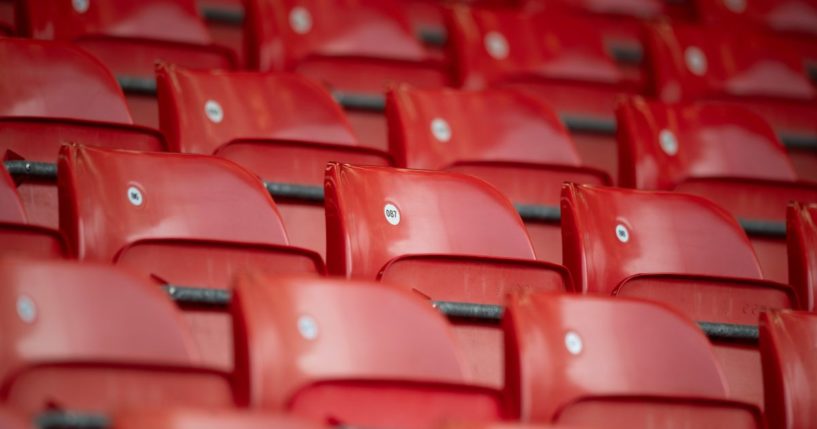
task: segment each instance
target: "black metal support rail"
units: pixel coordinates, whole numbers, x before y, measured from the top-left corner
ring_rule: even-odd
[[[111,425],[110,419],[105,415],[64,412],[60,411],[49,411],[38,415],[35,420],[36,427],[40,429],[105,429]]]
[[[322,203],[324,200],[324,189],[319,186],[313,186],[293,184],[274,182],[269,182],[265,181],[264,183],[267,190],[274,198],[281,199],[294,199],[307,202]]]
[[[498,305],[475,304],[469,303],[446,301],[432,301],[432,306],[448,317],[453,318],[459,318],[472,319],[495,323],[501,321],[504,310],[502,306]]]
[[[757,343],[759,339],[759,331],[756,326],[706,322],[698,321],[698,325],[711,340],[720,340],[740,342]]]
[[[344,109],[377,112],[384,112],[386,103],[384,95],[378,94],[356,93],[352,93],[340,91],[334,91],[332,95],[338,104],[339,103]]]
[[[522,204],[516,203],[515,207],[520,216],[524,221],[535,222],[558,223],[561,217],[560,212],[560,207],[556,206]]]
[[[6,169],[11,176],[19,177],[21,176],[39,180],[52,181],[56,181],[57,177],[57,165],[53,163],[40,162],[20,160],[3,161]]]
[[[745,219],[739,219],[740,225],[749,236],[757,237],[778,238],[786,238],[786,226],[785,222]]]
[[[617,125],[615,120],[611,119],[596,118],[579,116],[566,115],[562,115],[561,119],[566,128],[571,132],[589,133],[611,135],[615,134],[617,129]]]
[[[436,28],[426,27],[419,30],[417,35],[420,41],[424,44],[430,46],[438,47],[442,47],[446,45],[447,41],[447,33],[445,28]]]
[[[644,57],[642,48],[640,46],[617,44],[612,44],[610,47],[610,53],[615,61],[625,64],[632,64],[637,65],[642,63]]]
[[[200,11],[201,16],[207,21],[222,24],[236,26],[240,27],[244,24],[245,14],[243,10],[238,8],[229,8],[221,7],[203,6]]]
[[[133,76],[119,75],[116,77],[117,81],[124,92],[134,94],[139,94],[152,96],[157,94],[157,86],[154,78],[149,78]]]
[[[778,135],[782,142],[788,149],[817,151],[817,136],[785,133]]]
[[[172,300],[180,304],[184,304],[201,306],[226,307],[229,305],[232,296],[231,291],[223,289],[214,289],[167,284],[162,287]]]

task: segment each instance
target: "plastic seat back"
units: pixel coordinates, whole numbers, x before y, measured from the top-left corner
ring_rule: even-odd
[[[245,275],[236,281],[232,306],[237,338],[244,342],[237,349],[248,354],[237,357],[236,368],[238,378],[249,385],[249,405],[287,412],[325,422],[376,427],[427,427],[443,418],[455,418],[472,420],[494,420],[503,416],[497,391],[467,386],[461,357],[453,336],[444,318],[431,307],[410,294],[377,284],[254,275]]]
[[[501,305],[507,293],[520,290],[564,291],[570,282],[564,267],[536,260],[524,225],[510,202],[496,190],[478,178],[457,173],[380,167],[360,167],[341,164],[329,164],[326,178],[327,260],[330,273],[356,279],[376,279],[399,286],[432,301],[453,302],[470,306],[476,304]],[[476,383],[494,387],[502,386],[501,331],[490,321],[466,320],[454,320]]]
[[[3,312],[2,366],[2,393],[4,402],[29,413],[50,409],[89,412],[107,412],[122,407],[179,406],[228,406],[234,403],[231,386],[224,374],[198,369],[200,358],[194,347],[193,338],[169,300],[157,289],[111,266],[62,262],[47,262],[7,259],[0,262],[0,274],[3,286],[0,299],[12,311]]]
[[[702,196],[716,202],[742,221],[782,223],[785,218],[785,206],[792,200],[817,201],[817,185],[798,182],[794,167],[785,150],[773,131],[761,117],[736,105],[715,103],[693,103],[670,104],[647,102],[642,99],[632,99],[620,104],[618,112],[619,134],[620,185],[647,189],[677,190]],[[787,283],[787,265],[784,236],[774,237],[767,233],[751,232],[752,241],[766,277]]]
[[[794,292],[788,285],[762,280],[761,271],[750,242],[734,218],[713,203],[700,197],[678,193],[637,191],[566,184],[562,199],[562,232],[565,264],[571,272],[580,291],[630,297],[637,297],[665,303],[697,321],[721,324],[756,325],[758,314],[764,310],[796,308],[797,302]],[[716,350],[728,380],[732,397],[762,406],[763,390],[759,357],[756,347],[745,342],[715,339]]]
[[[793,182],[797,180],[797,176],[783,146],[771,127],[760,116],[749,110],[728,104],[708,103],[691,103],[669,104],[647,101],[642,98],[631,98],[621,103],[617,111],[618,123],[618,140],[620,152],[619,185],[652,190],[672,190],[687,179],[729,177]]]
[[[161,126],[172,147],[182,152],[212,154],[235,161],[267,181],[287,185],[322,186],[326,162],[339,161],[367,165],[389,165],[392,161],[387,153],[360,146],[342,111],[323,87],[309,80],[293,74],[274,73],[202,71],[185,70],[171,66],[161,66],[157,73],[161,115]],[[322,202],[307,201],[291,198],[277,200],[292,244],[325,253],[325,222]]]
[[[575,145],[557,116],[548,106],[537,99],[514,91],[504,90],[491,90],[472,92],[449,90],[422,90],[404,87],[391,91],[387,97],[387,114],[389,122],[391,150],[400,166],[412,168],[443,169],[474,175],[492,184],[515,203],[557,207],[561,184],[565,181],[603,185],[612,183],[606,173],[582,165]],[[558,222],[527,219],[526,225],[538,258],[546,261],[561,262],[561,245]]]
[[[513,402],[520,404],[522,421],[556,421],[575,424],[603,424],[608,421],[628,421],[641,427],[762,427],[760,413],[754,407],[723,401],[728,395],[723,375],[705,336],[688,320],[662,306],[635,300],[533,294],[511,297],[503,321],[506,337],[508,392]]]
[[[273,201],[258,178],[232,162],[215,157],[178,154],[152,154],[66,146],[61,154],[59,173],[61,226],[79,259],[112,262],[137,272],[159,283],[191,288],[226,289],[235,273],[248,269],[261,269],[279,272],[322,274],[324,269],[320,256],[313,252],[289,246],[281,218]],[[197,340],[208,362],[222,369],[230,368],[232,360],[229,318],[222,308],[211,306],[201,307],[202,302],[181,300],[187,310],[186,315],[196,328]]]
[[[763,26],[775,30],[805,33],[813,35],[817,34],[817,6],[813,1],[805,0],[771,0],[749,1],[733,1],[729,2],[714,0],[696,0],[694,3],[700,17],[704,22],[735,27],[754,25],[758,27],[754,31],[762,31]]]
[[[197,14],[195,0],[151,0],[136,2],[121,0],[98,2],[87,1],[67,2],[53,2],[46,0],[27,0],[19,2],[22,7],[20,11],[22,34],[30,38],[67,40],[72,41],[101,60],[120,80],[128,96],[127,101],[136,123],[158,127],[158,111],[154,95],[153,68],[156,61],[166,61],[188,67],[207,69],[233,69],[237,61],[235,55],[229,48],[212,45],[207,29]]]
[[[798,294],[800,309],[814,312],[817,298],[817,228],[817,204],[792,203],[787,209],[787,234],[789,279]]]
[[[730,99],[780,99],[792,102],[814,100],[817,96],[817,89],[809,80],[802,54],[797,51],[796,46],[768,35],[738,30],[728,31],[717,28],[703,28],[686,25],[659,24],[654,26],[647,40],[648,57],[654,74],[655,94],[665,101],[671,102],[683,99],[707,98]]]
[[[79,143],[94,146],[151,151],[164,151],[164,139],[158,131],[134,126],[122,93],[110,72],[96,59],[66,42],[4,39],[0,41],[0,61],[9,65],[0,72],[0,96],[5,102],[0,109],[0,154],[4,160],[24,160],[52,163],[56,161],[60,146],[65,143]],[[19,191],[32,223],[53,227],[58,225],[56,189],[50,181],[35,177],[20,177]]]
[[[770,427],[785,429],[813,427],[817,421],[817,392],[811,380],[817,377],[817,314],[802,312],[775,311],[762,314],[760,318],[760,343],[766,396],[765,409],[767,421]]]

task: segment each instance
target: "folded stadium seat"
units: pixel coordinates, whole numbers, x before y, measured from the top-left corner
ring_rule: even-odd
[[[562,266],[537,260],[524,225],[509,200],[480,179],[459,173],[374,167],[360,167],[330,163],[326,175],[327,264],[331,274],[357,279],[377,280],[398,285],[432,301],[450,316],[469,362],[475,382],[494,387],[502,386],[501,332],[498,328],[496,306],[502,304],[504,295],[512,291],[528,289],[562,291],[570,287],[569,277]]]
[[[642,84],[632,79],[615,61],[605,42],[601,26],[597,21],[575,16],[545,12],[530,15],[500,11],[481,11],[460,7],[452,10],[448,31],[460,85],[465,89],[479,89],[488,86],[511,87],[541,98],[554,108],[573,135],[582,158],[587,164],[616,175],[616,161],[614,107],[619,94],[642,92]]]
[[[796,202],[789,205],[787,212],[787,238],[789,261],[789,282],[794,288],[798,295],[801,310],[812,311],[817,310],[817,204],[805,204]]]
[[[728,380],[731,397],[760,405],[763,397],[759,356],[755,345],[758,314],[764,310],[797,308],[795,293],[790,286],[762,279],[760,267],[747,237],[733,217],[712,202],[697,196],[671,192],[653,192],[566,184],[563,189],[561,210],[564,263],[570,271],[577,289],[585,293],[644,298],[665,303],[679,310],[708,330]]]
[[[817,3],[811,0],[693,0],[700,20],[704,23],[719,26],[738,27],[757,26],[752,31],[757,31],[766,28],[778,31],[798,33],[817,37]]]
[[[158,131],[134,125],[121,91],[110,72],[95,58],[65,42],[0,39],[0,63],[5,65],[0,71],[0,98],[4,101],[0,107],[0,156],[15,176],[19,191],[31,223],[54,228],[58,226],[57,192],[53,165],[41,165],[37,163],[55,163],[61,144],[70,142],[96,146],[161,152],[165,147],[163,138]]]
[[[160,66],[157,72],[157,86],[160,105],[161,127],[172,150],[189,153],[212,154],[235,161],[266,180],[281,213],[291,244],[311,249],[325,255],[326,243],[322,188],[326,163],[331,160],[367,165],[391,165],[389,153],[360,146],[343,112],[320,85],[298,75],[278,73],[199,71],[185,70],[171,66]]]
[[[69,256],[68,250],[62,236],[58,231],[48,228],[30,224],[27,217],[22,203],[17,192],[15,183],[4,168],[0,172],[0,243],[0,256],[16,256],[36,258],[63,258]]]
[[[115,414],[110,426],[111,429],[142,429],[146,428],[165,429],[326,429],[329,425],[324,425],[304,419],[273,413],[243,410],[184,409],[170,409],[166,408],[159,410],[126,410]]]
[[[225,292],[234,273],[251,268],[277,272],[322,274],[325,269],[318,253],[289,246],[281,218],[273,201],[259,179],[234,163],[220,158],[199,155],[144,153],[98,149],[73,145],[63,147],[58,167],[61,229],[80,260],[112,262],[163,284],[168,292],[186,311],[203,354],[209,364],[219,368],[230,368],[232,363],[229,318],[224,310]]]
[[[766,418],[770,428],[790,429],[815,427],[817,423],[817,390],[811,380],[817,379],[817,316],[813,313],[778,311],[761,314],[760,321],[760,346],[766,390]]]
[[[69,40],[96,56],[114,73],[127,95],[127,101],[136,123],[154,127],[158,126],[158,116],[154,93],[155,85],[153,81],[154,63],[160,60],[194,68],[209,69],[233,69],[236,65],[235,55],[228,48],[213,45],[206,27],[197,14],[194,0],[143,0],[136,2],[128,0],[106,0],[102,1],[84,0],[61,1],[43,0],[23,0],[19,2],[18,18],[18,31],[27,38]]]
[[[663,306],[639,300],[545,294],[511,295],[502,324],[506,337],[507,394],[510,402],[519,405],[522,422],[557,422],[578,427],[598,425],[605,427],[607,422],[646,429],[675,427],[718,428],[764,428],[759,408],[749,404],[728,400],[728,389],[714,353],[700,329],[679,314]]]
[[[800,182],[784,147],[770,126],[756,113],[734,104],[710,103],[672,103],[648,102],[640,97],[622,101],[618,109],[619,186],[650,190],[674,190],[703,196],[717,203],[739,219],[750,237],[766,278],[786,283],[788,263],[786,255],[785,209],[790,201],[817,201],[817,183]]]
[[[243,33],[244,11],[243,0],[198,0],[197,5],[199,12],[206,24],[210,35],[214,42],[219,45],[229,47],[236,55],[238,67],[243,66],[244,62],[243,58],[244,54]]]
[[[416,295],[380,284],[337,280],[306,279],[254,274],[248,274],[237,278],[231,307],[236,329],[236,338],[247,342],[238,346],[238,350],[248,354],[236,356],[236,382],[249,384],[240,391],[249,393],[248,404],[253,407],[300,416],[334,426],[402,428],[428,428],[443,420],[492,421],[516,417],[506,413],[499,390],[470,385],[458,345],[445,318]]]
[[[574,143],[554,112],[540,100],[515,91],[499,90],[468,92],[448,89],[432,90],[418,90],[402,87],[387,94],[387,115],[392,153],[401,167],[428,169],[444,169],[477,176],[492,184],[515,203],[524,220],[538,259],[561,264],[561,243],[558,213],[559,197],[562,183],[567,181],[600,185],[612,185],[611,179],[604,171],[583,167]]]
[[[52,424],[37,427],[66,427],[63,413],[81,413],[74,421],[98,418],[118,409],[137,407],[179,406],[224,408],[236,405],[231,378],[228,374],[203,368],[192,338],[179,313],[160,291],[143,281],[112,266],[60,261],[38,261],[7,258],[0,261],[0,301],[7,310],[2,313],[4,334],[0,343],[0,375],[2,403],[31,418],[39,416]]]
[[[653,68],[654,92],[662,101],[673,102],[681,100],[715,100],[740,104],[763,116],[772,126],[788,149],[802,179],[817,181],[817,88],[813,83],[817,54],[814,43],[772,36],[739,28],[714,28],[663,24],[654,26],[646,39],[645,46]]]
[[[0,427],[7,429],[31,429],[30,421],[28,421],[16,410],[6,407],[2,407],[0,410]]]
[[[407,83],[420,87],[441,87],[451,83],[447,65],[433,58],[413,35],[410,24],[398,2],[390,0],[251,0],[246,3],[247,12],[245,40],[248,67],[262,71],[275,70],[295,71],[325,84],[348,113],[350,122],[364,145],[383,150],[387,149],[387,132],[383,109],[383,97],[386,89],[396,83]]]

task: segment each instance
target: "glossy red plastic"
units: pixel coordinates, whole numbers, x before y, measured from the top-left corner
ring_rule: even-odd
[[[64,262],[41,262],[7,259],[0,262],[0,281],[4,286],[0,292],[0,300],[9,311],[2,312],[3,327],[1,373],[3,402],[29,414],[50,409],[89,412],[107,412],[124,407],[177,406],[223,407],[234,405],[232,386],[226,374],[202,369],[192,336],[169,299],[149,284],[110,266]]]
[[[694,6],[701,20],[709,24],[733,27],[745,27],[753,25],[758,27],[755,31],[764,27],[775,30],[817,35],[817,3],[810,0],[767,0],[739,1],[706,0],[694,0]]]
[[[167,409],[159,410],[128,410],[116,413],[112,419],[111,429],[141,429],[146,428],[169,429],[314,429],[321,429],[329,426],[307,420],[279,414],[260,411],[238,410],[186,409],[187,408]]]
[[[236,54],[238,67],[242,69],[245,63],[244,58],[244,45],[243,38],[244,30],[243,26],[244,16],[243,0],[199,0],[196,2],[199,12],[203,18],[208,31],[215,44],[228,47]]]
[[[0,254],[12,256],[39,258],[63,258],[69,255],[62,236],[58,231],[34,225],[29,224],[23,205],[17,192],[16,186],[4,167],[0,172],[0,240],[3,244],[0,248]]]
[[[817,378],[817,314],[802,312],[776,311],[762,314],[760,318],[760,346],[766,390],[766,417],[769,427],[784,429],[807,428],[817,424],[817,389],[811,381]]]
[[[641,91],[641,84],[634,81],[622,67],[614,61],[604,40],[617,38],[606,36],[603,31],[608,25],[596,19],[546,12],[527,14],[496,10],[478,10],[462,7],[453,9],[449,17],[449,40],[460,85],[467,89],[478,89],[490,86],[511,87],[545,101],[565,120],[593,124],[608,124],[612,122],[615,103],[619,94]],[[614,174],[616,166],[614,136],[596,127],[573,130],[574,137],[583,158],[588,164]]]
[[[133,125],[123,95],[111,73],[96,59],[66,42],[0,39],[0,62],[9,65],[0,69],[0,97],[5,101],[0,108],[0,155],[5,160],[24,160],[55,163],[61,145],[65,143],[78,143],[95,146],[151,151],[164,151],[164,139],[158,131]],[[32,223],[57,228],[58,220],[56,188],[50,183],[21,178],[18,184],[20,194]]]
[[[501,304],[506,293],[516,290],[564,291],[570,281],[567,272],[559,265],[537,261],[523,223],[508,199],[484,182],[471,176],[448,172],[355,166],[331,163],[327,169],[325,190],[327,223],[327,261],[330,273],[356,279],[381,280],[402,287],[430,300],[448,300],[468,303]],[[458,334],[467,347],[466,354],[473,365],[472,371],[479,383],[495,387],[502,386],[501,355],[497,346],[501,335],[494,327],[464,322],[458,324]]]
[[[399,2],[387,0],[252,0],[246,3],[245,39],[248,68],[260,70],[281,70],[294,71],[323,83],[334,92],[367,96],[381,96],[388,87],[402,82],[421,87],[443,87],[451,82],[446,64],[431,56],[413,35],[409,22]],[[347,109],[352,126],[364,145],[383,150],[387,150],[387,135],[384,117],[380,111],[363,109]]]
[[[236,338],[247,342],[239,346],[248,355],[237,356],[236,367],[237,378],[249,384],[249,405],[271,410],[287,412],[327,423],[371,427],[426,428],[446,418],[490,421],[505,417],[498,391],[469,385],[458,346],[444,318],[429,305],[409,294],[380,284],[256,275],[244,275],[235,282],[232,309],[236,327]]]
[[[235,273],[248,269],[260,269],[277,272],[321,274],[325,271],[318,253],[289,246],[281,218],[273,201],[258,178],[234,163],[216,157],[178,154],[153,154],[99,149],[77,146],[64,146],[59,162],[60,210],[61,227],[79,259],[111,262],[139,273],[158,282],[190,287],[226,288]],[[196,334],[206,357],[220,368],[230,367],[231,356],[229,319],[217,309],[194,309],[186,313],[197,328]]]
[[[787,212],[787,240],[789,260],[789,275],[790,283],[795,289],[798,295],[801,310],[815,311],[817,307],[817,204],[804,204],[795,202],[789,205]]]
[[[197,13],[194,0],[151,0],[135,2],[124,0],[97,2],[55,2],[48,0],[26,0],[20,2],[21,9],[18,14],[22,21],[18,24],[23,35],[31,38],[69,40],[98,57],[117,77],[136,78],[152,80],[154,63],[159,60],[166,61],[189,67],[209,69],[233,69],[236,65],[236,58],[228,48],[212,45],[206,28]],[[128,101],[137,123],[155,127],[159,120],[153,96],[136,91],[128,94]]]
[[[797,303],[793,289],[787,285],[762,280],[760,268],[749,241],[733,217],[712,202],[696,196],[677,193],[637,191],[566,184],[562,196],[562,227],[565,262],[580,292],[636,297],[662,302],[699,321],[751,325],[757,324],[757,314],[768,309],[795,308]],[[732,397],[760,405],[763,397],[759,357],[754,347],[728,343],[718,343],[716,351],[729,381]]]
[[[643,423],[655,419],[644,427],[697,427],[702,424],[712,427],[710,407],[721,406],[724,414],[714,417],[723,424],[729,421],[729,427],[759,427],[760,413],[751,406],[721,403],[728,393],[724,377],[706,337],[691,321],[662,306],[636,300],[542,294],[511,296],[502,323],[506,334],[506,381],[510,400],[519,405],[523,421],[586,423],[603,423],[606,414],[608,421],[618,422],[617,416]],[[656,426],[663,419],[669,426]]]
[[[186,70],[170,66],[160,66],[157,72],[157,79],[162,129],[172,149],[189,153],[212,154],[235,161],[267,181],[298,185],[321,186],[327,161],[338,161],[367,165],[391,165],[390,154],[360,145],[342,111],[323,87],[307,79],[293,74],[276,73],[201,71]],[[279,201],[279,206],[291,243],[325,254],[325,223],[323,205],[296,201]]]
[[[676,190],[701,195],[714,201],[740,219],[753,220],[784,221],[784,209],[791,200],[817,201],[817,185],[799,182],[793,166],[775,133],[762,118],[750,111],[731,104],[709,103],[689,103],[667,104],[635,98],[621,103],[617,112],[620,168],[619,185],[641,189]],[[787,282],[787,260],[784,240],[770,237],[752,237],[765,277],[782,282]]]
[[[469,92],[448,89],[438,90],[420,90],[401,87],[390,92],[387,97],[387,117],[389,122],[390,146],[399,166],[412,168],[435,169],[446,169],[475,176],[487,181],[516,203],[557,206],[561,185],[565,181],[603,185],[611,185],[611,180],[604,172],[583,166],[574,143],[554,112],[539,100],[514,91],[496,90]],[[558,223],[528,222],[527,225],[538,259],[561,263],[561,241]]]

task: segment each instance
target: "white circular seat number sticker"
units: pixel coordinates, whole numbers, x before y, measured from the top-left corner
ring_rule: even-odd
[[[390,203],[387,203],[384,208],[384,215],[387,221],[392,225],[398,225],[400,222],[400,213],[396,206]]]

